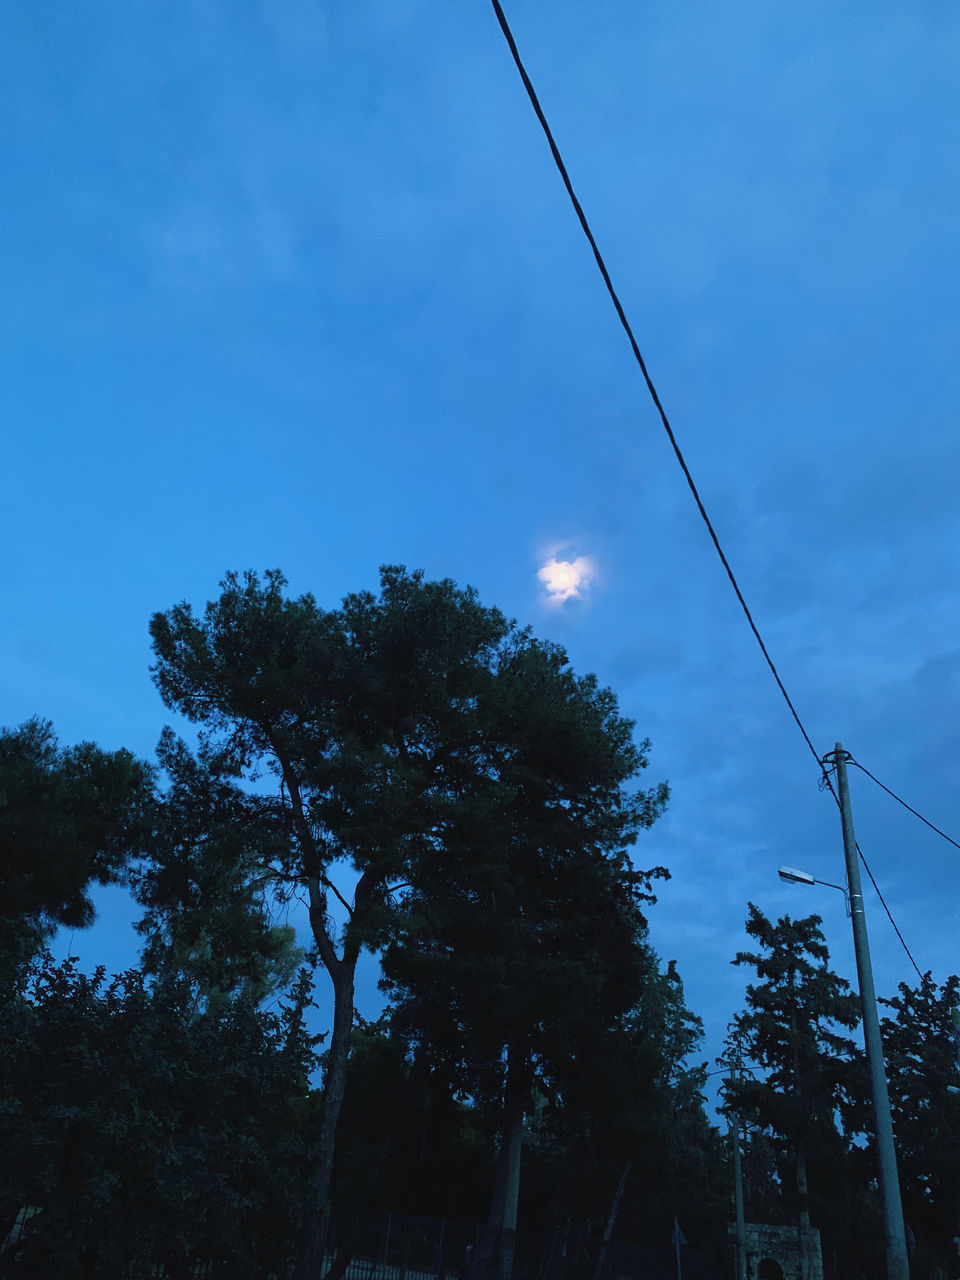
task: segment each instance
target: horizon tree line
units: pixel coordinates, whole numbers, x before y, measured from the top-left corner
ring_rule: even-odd
[[[377,593],[359,592],[327,611],[309,595],[289,599],[282,573],[229,575],[201,613],[181,603],[151,619],[155,681],[164,703],[194,725],[194,748],[166,728],[154,765],[89,745],[63,749],[42,720],[0,733],[2,1120],[15,1159],[0,1186],[0,1234],[30,1206],[17,1256],[34,1274],[112,1275],[135,1256],[123,1224],[138,1222],[137,1256],[178,1275],[201,1263],[244,1275],[315,1276],[329,1202],[437,1213],[486,1221],[466,1280],[510,1274],[517,1224],[653,1238],[680,1215],[689,1240],[723,1258],[730,1186],[727,1147],[703,1109],[704,1067],[689,1064],[703,1034],[672,961],[664,968],[650,945],[647,915],[664,868],[636,869],[629,851],[667,804],[667,786],[636,787],[650,752],[607,688],[571,670],[566,653],[481,604],[474,591],[387,565]],[[845,1031],[857,1023],[847,985],[829,971],[818,917],[770,923],[751,903],[746,929],[759,948],[733,960],[758,970],[736,1032],[764,1078],[730,1086],[727,1099],[746,1120],[751,1211],[819,1219],[834,1273],[869,1254],[869,1232],[845,1233],[837,1205],[872,1213],[861,1062]],[[930,1076],[922,1037],[938,1035],[956,1002],[956,978],[937,990],[928,976],[916,991],[902,986],[884,1022],[907,1202],[924,1250],[945,1266],[956,1225],[945,1207],[960,1185],[956,1159],[931,1148],[913,1105],[921,1095],[943,1138],[956,1133],[960,1112],[945,1083],[957,1069],[951,1040]],[[141,967],[110,979],[53,963],[43,948],[57,927],[91,923],[90,884],[127,883],[141,907]],[[362,949],[380,955],[387,1008],[376,1024],[363,1023],[353,1007],[356,965]],[[334,996],[330,1035],[310,1036],[304,1020],[314,983],[323,975]],[[311,945],[302,949],[277,910],[299,895],[308,903]],[[323,1084],[309,1086],[319,1057]]]

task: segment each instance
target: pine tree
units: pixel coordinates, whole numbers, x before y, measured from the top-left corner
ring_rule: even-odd
[[[132,859],[143,850],[152,822],[152,772],[128,751],[105,752],[90,742],[63,749],[49,722],[34,718],[16,729],[0,729],[0,986],[7,988],[21,975],[30,959],[58,927],[85,928],[94,921],[94,907],[88,890],[93,882],[104,884],[123,880]]]
[[[498,1112],[501,1139],[488,1222],[491,1232],[471,1261],[481,1275],[488,1242],[515,1231],[522,1136],[533,1088],[560,1090],[571,1065],[593,1055],[599,1037],[636,1002],[653,967],[642,913],[655,872],[634,872],[626,853],[640,829],[653,822],[666,800],[665,786],[634,794],[626,786],[645,765],[648,743],[634,744],[632,723],[620,716],[615,697],[592,678],[573,675],[563,650],[521,634],[503,649],[490,685],[480,691],[472,714],[478,730],[470,747],[447,772],[449,802],[444,808],[441,840],[419,858],[383,965],[398,1027],[450,1072],[454,1087]]]
[[[266,874],[307,898],[316,952],[333,986],[334,1005],[312,1179],[315,1205],[297,1275],[311,1274],[330,1182],[354,1019],[354,977],[361,948],[379,949],[393,932],[398,914],[422,937],[444,935],[433,906],[442,900],[458,949],[445,968],[446,979],[472,946],[485,965],[482,997],[495,1023],[511,1029],[499,1042],[505,1055],[511,1144],[528,1095],[533,1044],[541,1037],[521,987],[497,978],[497,960],[525,956],[542,1017],[597,994],[598,980],[581,981],[591,948],[611,957],[604,978],[613,989],[617,965],[629,967],[629,937],[602,914],[613,898],[628,912],[638,886],[624,850],[663,807],[665,787],[633,795],[622,787],[647,761],[609,691],[571,673],[562,649],[538,643],[468,590],[393,566],[381,570],[381,592],[349,595],[338,610],[324,611],[309,594],[289,600],[281,573],[229,575],[199,618],[186,603],[152,618],[156,683],[165,701],[200,726],[201,758],[240,786],[263,820]],[[232,847],[243,858],[251,842],[244,831]],[[249,882],[240,874],[231,881],[243,901]],[[254,783],[273,774],[273,794]],[[409,894],[405,913],[398,912],[397,894]],[[354,873],[353,890],[344,891],[344,871]],[[524,909],[551,903],[553,915]],[[222,844],[212,847],[222,873]],[[434,890],[447,880],[446,900]],[[287,839],[274,840],[278,822]]]
[[[828,965],[829,955],[817,915],[795,920],[786,915],[774,924],[751,902],[745,930],[759,945],[759,951],[738,952],[733,964],[753,966],[759,981],[746,987],[747,1010],[736,1019],[736,1027],[749,1058],[766,1073],[762,1078],[732,1082],[727,1095],[740,1114],[770,1136],[775,1150],[785,1205],[802,1225],[810,1225],[809,1171],[815,1164],[819,1170],[829,1161],[843,1160],[847,1144],[838,1129],[838,1110],[843,1099],[848,1063],[856,1051],[853,1042],[836,1028],[854,1028],[859,1021],[858,999]],[[826,1205],[822,1193],[813,1201],[821,1211]]]
[[[960,979],[952,975],[939,988],[927,971],[915,988],[901,982],[897,996],[879,1001],[893,1011],[893,1017],[884,1017],[881,1026],[905,1217],[916,1241],[917,1268],[925,1267],[929,1274],[956,1261],[954,1237],[960,1234],[960,1112],[957,1015],[960,998]]]

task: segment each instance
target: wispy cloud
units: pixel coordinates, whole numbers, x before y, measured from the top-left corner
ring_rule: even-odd
[[[289,218],[280,209],[256,200],[241,209],[226,204],[186,204],[165,219],[151,223],[146,230],[148,243],[158,274],[175,284],[196,287],[216,287],[245,285],[266,280],[289,282],[297,272],[293,229]]]

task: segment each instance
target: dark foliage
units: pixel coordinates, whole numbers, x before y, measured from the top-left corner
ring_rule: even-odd
[[[129,1273],[147,1275],[155,1264],[171,1276],[184,1275],[197,1263],[209,1263],[236,1277],[258,1278],[283,1260],[284,1242],[293,1238],[304,1175],[307,1076],[313,1055],[298,1009],[309,994],[305,985],[283,1018],[261,1014],[243,1000],[211,1012],[199,1011],[188,982],[150,986],[137,971],[107,981],[102,970],[88,978],[67,964],[40,963],[27,988],[5,1000],[0,1021],[0,1147],[5,1152],[0,1177],[0,1228],[5,1235],[25,1207],[35,1210],[19,1243],[7,1251],[7,1263],[19,1256],[18,1276],[111,1279]]]
[[[774,924],[750,903],[746,931],[760,945],[756,952],[739,952],[733,963],[753,966],[759,980],[747,986],[747,1011],[736,1019],[736,1034],[745,1056],[761,1069],[726,1086],[728,1104],[748,1126],[745,1166],[748,1212],[764,1221],[809,1222],[820,1229],[828,1274],[845,1274],[855,1266],[877,1263],[877,1204],[857,1142],[861,1129],[849,1121],[851,1106],[860,1095],[858,1051],[844,1031],[858,1026],[859,1002],[846,981],[832,971],[818,916],[782,918]]]
[[[958,1062],[960,979],[952,975],[939,988],[928,971],[916,987],[900,984],[897,996],[880,1002],[893,1012],[881,1022],[905,1218],[915,1242],[915,1272],[931,1274],[957,1266],[954,1238],[960,1234],[960,1107]]]
[[[59,925],[82,929],[92,923],[94,912],[88,889],[93,881],[103,884],[122,879],[131,857],[143,850],[152,822],[152,771],[127,751],[105,752],[89,742],[67,749],[59,746],[51,724],[34,718],[16,730],[0,730],[0,985],[13,982],[17,968],[26,964]]]

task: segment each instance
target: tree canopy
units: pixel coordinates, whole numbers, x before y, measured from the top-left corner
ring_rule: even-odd
[[[203,1265],[229,1268],[230,1275],[255,1279],[284,1262],[303,1202],[306,1145],[301,1134],[313,1051],[294,997],[285,1015],[261,1014],[245,999],[198,1012],[190,982],[172,979],[156,984],[136,970],[108,979],[101,968],[92,977],[79,973],[73,961],[58,965],[40,957],[24,994],[3,999],[0,1021],[0,1242],[24,1209],[37,1211],[19,1246],[0,1259],[2,1273],[17,1254],[16,1275],[82,1280],[121,1275],[184,1275]]]
[[[490,1232],[512,1231],[516,1225],[522,1128],[534,1087],[564,1090],[574,1063],[583,1063],[601,1032],[634,1006],[653,971],[642,907],[653,900],[649,880],[664,871],[635,872],[627,854],[639,831],[653,822],[667,800],[665,785],[634,794],[625,787],[646,765],[648,742],[636,744],[611,692],[571,673],[564,650],[518,633],[500,651],[492,679],[478,693],[470,715],[479,727],[470,751],[459,756],[448,771],[440,839],[426,846],[414,868],[384,958],[385,986],[392,996],[395,1020],[413,1044],[452,1071],[459,1094],[497,1103],[501,1141],[490,1213]],[[479,1275],[485,1256],[479,1250],[472,1262]]]
[[[933,1271],[946,1266],[954,1260],[954,1237],[960,1234],[960,1100],[960,1071],[958,1067],[958,1005],[960,1001],[960,979],[954,974],[938,987],[928,970],[914,988],[901,982],[896,996],[879,1001],[892,1011],[881,1023],[905,1219],[913,1235],[918,1263]]]
[[[171,976],[189,980],[204,1003],[225,1002],[240,994],[257,1002],[288,984],[304,956],[291,925],[274,923],[274,912],[286,896],[284,883],[275,881],[274,860],[287,854],[289,839],[279,806],[271,806],[238,786],[236,778],[203,748],[195,755],[168,728],[161,737],[157,756],[168,785],[154,805],[154,827],[148,851],[131,871],[132,888],[145,913],[135,927],[145,940],[141,963],[145,971],[163,978]]]
[[[796,920],[786,916],[773,923],[751,902],[745,928],[760,950],[738,952],[733,964],[753,966],[759,980],[746,986],[747,1009],[735,1022],[745,1054],[765,1071],[763,1078],[734,1080],[728,1087],[728,1097],[734,1108],[774,1138],[781,1168],[793,1168],[794,1196],[786,1195],[803,1222],[809,1223],[807,1172],[810,1161],[836,1156],[842,1145],[836,1123],[848,1071],[845,1065],[854,1057],[855,1045],[842,1031],[859,1025],[858,1000],[847,983],[828,967],[829,953],[816,914]]]
[[[445,972],[446,994],[454,1007],[467,987],[468,956],[487,958],[472,983],[473,1009],[460,1022],[474,1062],[512,1054],[527,1091],[530,1063],[549,1060],[545,1038],[556,1036],[566,1011],[600,999],[630,1003],[617,986],[628,989],[643,877],[632,871],[625,850],[663,807],[665,787],[634,794],[626,786],[645,765],[647,744],[633,742],[633,725],[620,716],[614,695],[590,677],[576,677],[562,648],[539,642],[462,588],[390,565],[381,571],[380,592],[349,595],[338,610],[323,610],[310,595],[289,599],[281,573],[227,575],[220,596],[196,616],[187,603],[153,616],[154,680],[166,703],[199,725],[202,761],[239,781],[271,833],[281,827],[287,840],[271,840],[266,873],[306,891],[315,948],[333,983],[334,1011],[313,1174],[317,1201],[327,1196],[352,1034],[354,973],[360,949],[392,941],[393,981],[410,985],[417,960],[457,937],[456,958]],[[345,892],[334,867],[351,866],[354,888]]]
[[[692,1240],[716,1244],[723,1238],[722,1155],[702,1109],[703,1070],[688,1064],[701,1035],[672,962],[664,970],[650,943],[647,920],[662,869],[634,859],[633,846],[666,806],[667,785],[640,786],[650,747],[594,676],[575,674],[562,647],[536,638],[456,584],[386,566],[377,592],[360,592],[325,610],[309,594],[291,598],[281,573],[227,575],[216,598],[196,611],[186,602],[152,617],[153,675],[165,703],[192,723],[191,732],[163,731],[155,767],[89,745],[62,750],[48,725],[37,721],[0,739],[0,824],[5,952],[13,978],[2,991],[0,1138],[12,1159],[0,1183],[0,1228],[22,1218],[24,1231],[6,1250],[24,1274],[105,1277],[131,1272],[312,1275],[331,1184],[340,1204],[480,1218],[510,1235],[518,1218],[572,1242],[604,1229],[604,1252],[616,1225],[673,1250],[662,1226],[679,1213]],[[141,968],[114,978],[51,962],[41,945],[55,927],[90,923],[92,882],[126,881],[143,909]],[[324,966],[334,1000],[319,1089],[308,1088],[319,1039],[303,1029],[314,967]],[[376,1025],[354,1011],[355,967],[363,947],[379,953],[390,1006]],[[294,898],[307,904],[313,944],[301,951],[284,917]],[[485,1245],[473,1255],[472,1275],[481,1275]],[[520,1152],[528,1149],[521,1197]]]
[[[125,749],[107,753],[91,743],[61,748],[50,722],[34,718],[20,727],[0,732],[0,981],[11,982],[14,969],[24,964],[59,926],[82,928],[93,922],[94,910],[88,889],[93,881],[103,885],[124,877],[132,857],[142,851],[149,830],[152,801],[152,772]]]

